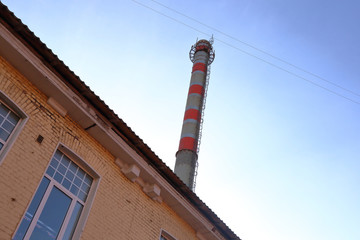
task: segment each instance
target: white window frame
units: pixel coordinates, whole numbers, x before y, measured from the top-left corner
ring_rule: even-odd
[[[0,90],[0,101],[13,112],[20,117],[20,118],[17,124],[14,129],[11,133],[9,137],[0,151],[0,166],[11,148],[24,126],[28,119],[28,116],[4,93]]]
[[[37,188],[32,197],[19,223],[17,228],[12,237],[14,238],[31,203],[44,177],[50,180],[50,181],[35,214],[34,215],[30,225],[23,239],[26,240],[30,237],[35,227],[38,220],[46,203],[51,192],[54,187],[65,193],[65,195],[71,198],[71,203],[66,215],[59,233],[57,239],[62,239],[68,224],[77,201],[79,201],[83,206],[83,208],[78,221],[73,235],[73,239],[79,239],[81,234],[83,230],[95,197],[96,191],[99,185],[100,180],[100,176],[84,161],[63,144],[59,144],[52,155],[52,156],[46,169],[47,170],[51,162],[51,161],[57,150],[61,151],[65,155],[72,161],[93,178],[93,180],[88,193],[87,198],[85,203],[80,199],[59,183],[52,177],[51,177],[45,172],[40,181]]]
[[[47,202],[49,196],[54,187],[57,187],[60,191],[64,192],[67,197],[71,198],[71,203],[66,215],[65,219],[63,221],[62,226],[58,235],[57,239],[62,239],[71,216],[72,211],[73,212],[76,202],[76,201],[80,201],[85,207],[85,203],[84,203],[78,198],[51,177],[50,177],[46,174],[42,177],[45,177],[49,179],[50,181],[44,194],[43,194],[41,202],[38,208],[24,237],[24,239],[29,239],[36,226],[36,224],[42,212],[42,210]]]

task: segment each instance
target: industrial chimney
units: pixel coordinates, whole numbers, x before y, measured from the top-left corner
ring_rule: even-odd
[[[175,174],[191,189],[194,191],[195,185],[195,179],[197,168],[198,153],[201,137],[201,131],[206,98],[206,93],[210,75],[210,65],[213,61],[215,56],[212,46],[213,38],[209,41],[205,40],[199,40],[192,46],[189,54],[190,59],[193,63],[192,71],[189,90],[187,100],[184,117],[181,134],[179,148],[176,154]]]

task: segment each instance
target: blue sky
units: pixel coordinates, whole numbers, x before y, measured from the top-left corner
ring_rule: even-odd
[[[192,63],[188,57],[189,49],[196,40],[214,35],[216,56],[213,63],[206,107],[202,143],[200,149],[196,193],[244,240],[319,240],[360,240],[360,162],[360,123],[360,81],[360,42],[359,16],[360,2],[353,0],[338,1],[280,0],[206,0],[189,1],[157,0],[163,4],[233,37],[230,38],[159,5],[152,0],[135,0],[153,9],[145,7],[131,0],[113,1],[46,1],[42,0],[20,1],[2,1],[99,96],[154,150],[167,165],[173,168],[179,140]],[[240,40],[311,73],[307,73],[241,43]],[[155,10],[178,20],[175,21],[155,12]],[[356,95],[337,87],[333,83],[356,93]],[[325,81],[311,74],[320,75]]]

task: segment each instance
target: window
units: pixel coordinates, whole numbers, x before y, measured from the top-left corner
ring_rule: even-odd
[[[18,135],[21,129],[24,125],[28,117],[2,92],[0,90],[0,165],[10,147],[14,142],[15,139]]]
[[[81,215],[84,211],[84,209],[89,197],[93,183],[93,178],[66,155],[62,151],[57,150],[52,158],[50,163],[30,204],[13,238],[14,240],[25,239],[39,239],[46,240],[59,239],[63,240],[68,239],[72,239]]]
[[[3,148],[6,142],[18,123],[20,118],[6,106],[2,103],[0,101],[0,150]]]

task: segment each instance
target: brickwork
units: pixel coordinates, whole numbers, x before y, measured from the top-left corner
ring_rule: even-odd
[[[34,194],[50,160],[59,143],[63,144],[75,153],[100,175],[100,181],[91,210],[80,239],[158,239],[162,228],[178,239],[197,239],[194,230],[169,207],[164,203],[159,203],[148,198],[137,184],[133,183],[123,176],[119,168],[114,162],[114,158],[101,144],[96,141],[83,129],[67,116],[63,117],[59,114],[46,103],[47,97],[42,93],[0,56],[0,90],[6,94],[12,101],[28,115],[29,119],[4,159],[0,164],[0,239],[10,239],[23,216]],[[39,134],[45,139],[41,144],[35,141]]]

